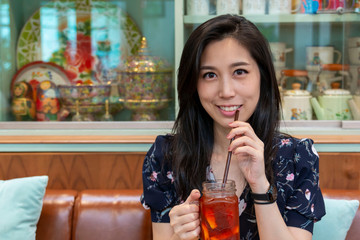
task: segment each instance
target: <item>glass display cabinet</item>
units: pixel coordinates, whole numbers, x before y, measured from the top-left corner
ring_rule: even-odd
[[[0,133],[3,137],[1,144],[3,151],[19,150],[19,144],[29,150],[39,148],[35,151],[62,151],[65,143],[67,149],[79,151],[94,151],[91,144],[98,144],[96,149],[100,151],[131,151],[146,151],[156,135],[170,132],[177,112],[176,73],[184,43],[193,29],[203,22],[219,14],[226,13],[241,14],[256,24],[269,41],[280,89],[283,97],[283,113],[282,130],[300,137],[308,136],[325,145],[323,151],[342,151],[359,152],[360,148],[360,91],[360,26],[359,1],[304,0],[283,1],[175,0],[57,0],[0,0],[0,55]],[[123,148],[119,144],[131,144]],[[69,145],[77,142],[76,148]],[[335,2],[344,2],[336,6]]]
[[[283,103],[283,114],[282,129],[287,132],[301,136],[312,136],[321,142],[342,142],[345,138],[347,143],[359,143],[360,137],[359,105],[360,73],[359,55],[355,52],[359,51],[360,21],[360,1],[343,1],[342,5],[335,3],[341,1],[307,1],[303,0],[283,1],[251,1],[243,0],[237,5],[238,1],[214,0],[193,1],[188,0],[176,5],[184,11],[176,16],[176,40],[185,41],[193,29],[203,22],[225,11],[235,14],[240,14],[255,23],[268,40],[273,55],[273,59]],[[181,49],[177,49],[176,60],[181,53]],[[224,3],[233,6],[230,10]],[[178,46],[185,43],[181,42]]]
[[[101,121],[105,120],[122,121],[149,120],[154,121],[174,120],[174,71],[174,1],[69,0],[57,0],[53,1],[37,0],[31,2],[20,0],[11,1],[1,0],[1,7],[1,67],[1,88],[0,93],[1,112],[0,117],[1,121],[38,121],[42,122],[57,121]]]

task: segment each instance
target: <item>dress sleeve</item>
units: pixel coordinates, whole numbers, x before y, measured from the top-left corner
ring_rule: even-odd
[[[151,210],[151,218],[153,222],[170,222],[168,214],[170,210],[175,204],[177,199],[175,193],[175,189],[173,183],[172,171],[167,167],[163,164],[164,160],[164,149],[168,149],[166,147],[167,142],[165,136],[158,136],[155,141],[155,142],[149,150],[146,155],[143,164],[142,174],[143,180],[143,193],[140,200],[144,207]]]
[[[280,192],[284,193],[285,197],[284,202],[285,202],[284,217],[285,221],[288,226],[298,227],[312,232],[314,223],[322,218],[325,214],[325,209],[324,200],[319,185],[319,157],[311,139],[304,139],[298,140],[298,139],[294,141],[294,150],[291,158],[287,160],[287,172],[283,176],[280,186]]]

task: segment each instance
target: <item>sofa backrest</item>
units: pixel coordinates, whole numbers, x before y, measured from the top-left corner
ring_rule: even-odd
[[[322,189],[323,196],[327,198],[334,199],[360,200],[360,190],[354,190],[334,189]],[[347,240],[358,240],[360,235],[360,206],[357,211],[351,226],[347,234],[346,239]]]
[[[147,240],[152,239],[152,232],[150,215],[150,211],[144,209],[139,200],[142,190],[86,190],[79,192],[72,190],[57,190],[47,189],[44,197],[42,212],[37,227],[36,240],[85,240],[100,239],[104,240],[125,239]],[[322,189],[323,197],[335,199],[356,199],[360,201],[360,190],[348,190]],[[354,240],[359,239],[360,233],[360,208],[359,208],[345,240]]]
[[[85,190],[80,192],[75,204],[75,210],[73,224],[73,240],[103,240],[126,239],[148,240],[152,238],[150,212],[144,209],[140,202],[141,190]]]
[[[39,221],[37,225],[36,238],[38,240],[43,240],[47,239],[56,240],[71,240],[72,232],[72,221],[74,209],[75,200],[77,195],[77,191],[73,190],[57,190],[47,189],[43,201],[43,206],[41,214]]]
[[[127,239],[147,240],[152,239],[152,229],[151,224],[150,211],[144,209],[139,200],[142,190],[86,190],[79,192],[72,190],[57,190],[47,189],[43,201],[43,206],[40,218],[37,227],[36,240],[85,240],[100,239],[104,240]]]

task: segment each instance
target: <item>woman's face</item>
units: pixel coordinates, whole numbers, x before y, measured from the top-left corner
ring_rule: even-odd
[[[200,72],[198,77],[197,88],[201,104],[214,121],[214,126],[229,128],[228,124],[234,120],[235,110],[240,109],[239,120],[243,121],[247,121],[254,112],[260,96],[260,72],[256,62],[251,56],[248,50],[238,43],[236,39],[230,37],[219,41],[213,41],[207,45],[201,57]]]

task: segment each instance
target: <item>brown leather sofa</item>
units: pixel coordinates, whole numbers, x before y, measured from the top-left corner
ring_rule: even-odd
[[[45,194],[42,212],[37,227],[36,240],[68,240],[72,239],[81,240],[129,240],[147,240],[151,239],[152,232],[151,227],[150,212],[144,209],[139,201],[141,190],[86,190],[79,192],[72,190],[54,190],[48,189]]]
[[[43,240],[113,240],[117,239],[126,240],[147,240],[151,239],[152,232],[151,227],[150,212],[143,208],[139,201],[141,190],[86,190],[79,192],[72,190],[55,190],[47,189],[44,199],[42,212],[37,227],[37,231],[36,240]],[[360,202],[360,190],[322,190],[325,197],[337,199],[358,199]],[[349,231],[346,240],[352,240],[359,239],[360,233],[360,210],[359,208]]]

